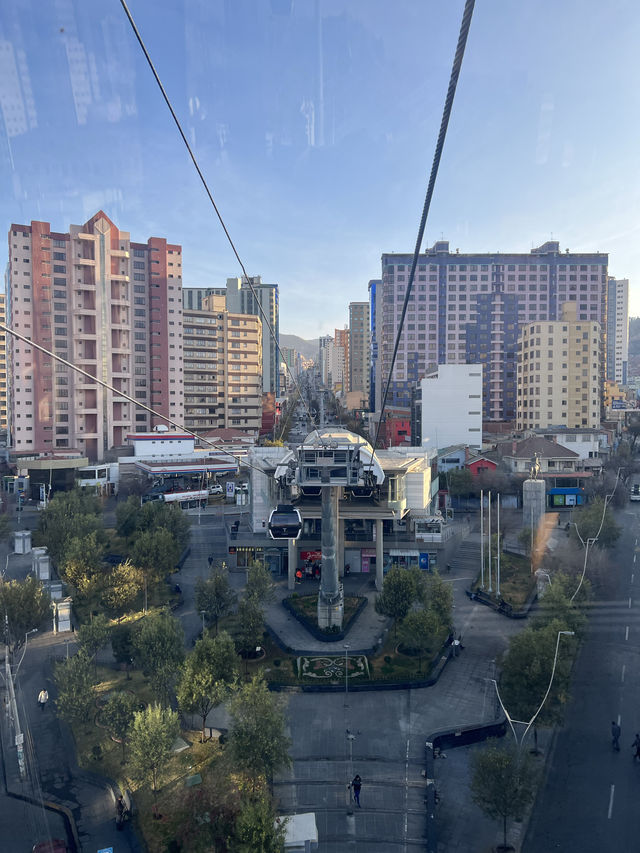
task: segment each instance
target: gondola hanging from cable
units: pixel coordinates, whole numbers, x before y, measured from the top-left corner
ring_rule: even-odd
[[[279,505],[271,512],[268,523],[268,531],[271,538],[276,540],[285,539],[298,539],[302,530],[302,521],[300,513],[298,509],[291,505]]]

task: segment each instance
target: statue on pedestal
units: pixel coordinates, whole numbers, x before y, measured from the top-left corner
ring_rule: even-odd
[[[530,471],[530,479],[537,480],[539,476],[541,468],[540,463],[540,456],[538,452],[536,452],[533,457],[531,466]]]

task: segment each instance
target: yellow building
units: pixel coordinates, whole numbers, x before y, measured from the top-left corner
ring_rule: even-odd
[[[601,327],[597,321],[576,321],[576,302],[565,302],[562,307],[562,320],[548,322],[532,322],[523,326],[519,341],[517,376],[517,426],[519,430],[559,426],[569,428],[587,427],[594,428],[600,425],[601,353]]]
[[[605,380],[604,385],[604,405],[608,408],[612,407],[614,402],[621,403],[626,403],[626,393],[621,390],[617,382],[610,380]]]

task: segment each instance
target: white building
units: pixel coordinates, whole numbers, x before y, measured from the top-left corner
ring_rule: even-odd
[[[621,384],[627,384],[627,379],[629,328],[629,316],[628,305],[629,283],[628,279],[617,280],[611,276],[608,280],[607,299],[607,371],[606,378]]]
[[[426,377],[421,381],[422,407],[422,443],[425,448],[434,448],[462,444],[478,450],[482,446],[482,364],[440,364],[437,372]]]

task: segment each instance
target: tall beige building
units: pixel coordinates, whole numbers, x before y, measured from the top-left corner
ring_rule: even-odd
[[[6,348],[6,334],[4,330],[0,330],[0,433],[6,433],[7,429],[7,371]],[[0,293],[0,322],[5,323],[6,319],[6,298],[4,293]]]
[[[68,232],[54,232],[47,222],[32,221],[30,225],[12,224],[8,235],[9,259],[7,325],[115,389],[110,390],[10,336],[7,342],[9,389],[9,416],[12,445],[17,451],[50,452],[59,449],[79,449],[93,461],[101,461],[111,447],[124,445],[126,435],[133,431],[145,432],[157,424],[183,420],[182,343],[182,247],[153,236],[144,243],[132,242],[129,233],[120,230],[101,210],[82,226],[71,225]],[[155,416],[128,401],[120,392],[156,410]]]
[[[351,302],[349,306],[349,378],[348,391],[353,392],[362,392],[362,396],[368,403],[370,379],[370,311],[368,302]]]
[[[531,322],[522,328],[519,344],[517,372],[517,429],[560,427],[574,428],[583,427],[596,428],[600,425],[602,344],[600,323],[596,321],[577,320],[576,302],[562,304],[562,319],[554,322]]]
[[[198,432],[221,428],[232,428],[257,434],[262,422],[262,323],[258,316],[231,313],[225,310],[225,296],[209,295],[202,300],[202,310],[183,309],[185,427]]]

